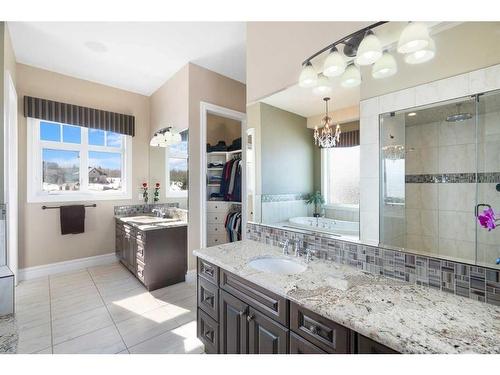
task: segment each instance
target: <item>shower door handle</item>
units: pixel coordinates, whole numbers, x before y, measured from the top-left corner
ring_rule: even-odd
[[[488,204],[482,203],[480,203],[476,205],[475,210],[475,217],[478,217],[479,209],[481,207],[486,207],[490,208],[492,207]]]

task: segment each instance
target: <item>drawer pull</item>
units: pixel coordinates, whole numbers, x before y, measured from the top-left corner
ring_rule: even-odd
[[[255,317],[255,315],[253,314],[251,314],[247,316],[247,322],[248,322],[252,321]]]
[[[314,325],[310,325],[309,330],[312,334],[317,335],[318,335],[320,331],[318,327]]]
[[[214,275],[214,268],[206,265],[205,263],[203,266],[203,273],[209,276],[213,277]]]

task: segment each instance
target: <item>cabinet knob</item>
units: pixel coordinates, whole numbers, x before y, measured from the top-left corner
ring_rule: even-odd
[[[319,330],[317,326],[313,325],[312,324],[309,328],[310,332],[313,334],[317,335],[319,332]]]
[[[247,320],[248,322],[252,321],[255,317],[255,315],[253,314],[251,314],[247,316]]]

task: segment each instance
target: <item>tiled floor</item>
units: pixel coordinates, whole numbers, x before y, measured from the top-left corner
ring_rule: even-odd
[[[203,353],[203,346],[196,336],[196,291],[194,282],[178,284],[151,292],[147,291],[121,264],[117,263],[111,265],[95,267],[70,273],[60,274],[20,283],[16,290],[16,316],[19,327],[19,338],[18,353]]]

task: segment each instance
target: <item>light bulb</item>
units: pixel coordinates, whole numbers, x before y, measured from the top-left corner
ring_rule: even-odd
[[[341,78],[341,85],[342,87],[349,88],[358,86],[361,82],[361,77],[359,69],[353,64],[350,64],[346,69]]]
[[[395,58],[390,54],[385,51],[381,58],[373,65],[372,72],[372,78],[379,79],[389,77],[397,73],[397,64]]]
[[[299,77],[299,86],[301,87],[308,88],[313,87],[316,85],[318,77],[316,72],[314,68],[310,62],[307,62],[303,67]]]
[[[411,53],[420,50],[424,48],[428,45],[430,41],[429,32],[427,27],[424,23],[416,22],[411,22],[404,28],[401,34],[398,42],[397,51],[400,53]]]
[[[346,67],[346,62],[344,58],[338,51],[336,47],[333,47],[330,52],[325,61],[323,67],[323,74],[327,77],[336,77],[341,75],[345,71]]]
[[[369,65],[377,61],[382,55],[382,47],[380,42],[378,38],[369,30],[368,32],[361,42],[358,48],[355,60],[356,64],[360,66]]]

